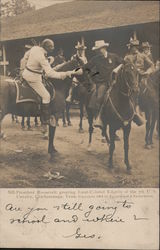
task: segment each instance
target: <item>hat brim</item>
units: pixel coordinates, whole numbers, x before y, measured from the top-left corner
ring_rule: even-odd
[[[92,49],[92,50],[96,50],[106,47],[110,46],[109,45],[109,43],[106,43],[101,46],[96,47],[95,45]]]
[[[85,46],[75,46],[76,49],[87,49],[87,47]]]
[[[141,45],[137,44],[127,44],[127,47],[135,47],[133,46],[138,47]]]
[[[153,46],[151,45],[143,45],[142,48],[151,48]]]
[[[30,45],[25,45],[26,50],[27,49],[31,49],[33,47]]]

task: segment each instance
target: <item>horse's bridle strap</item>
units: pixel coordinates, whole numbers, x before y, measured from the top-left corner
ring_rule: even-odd
[[[124,120],[123,118],[119,113],[113,103],[110,96],[108,96],[108,100],[109,100],[114,111],[117,116],[120,120],[120,121],[124,123],[124,122],[129,123],[131,120],[132,122],[132,120],[134,116],[134,107],[132,102],[130,101],[132,106],[133,112],[132,116],[127,120]]]

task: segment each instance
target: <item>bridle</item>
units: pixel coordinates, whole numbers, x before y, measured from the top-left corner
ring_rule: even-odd
[[[127,126],[129,123],[130,122],[132,121],[135,114],[135,110],[134,105],[131,99],[131,97],[133,90],[129,84],[127,79],[126,78],[125,76],[125,83],[127,87],[128,91],[126,94],[124,91],[120,90],[120,93],[124,96],[128,97],[131,105],[132,113],[129,119],[125,120],[121,115],[113,103],[112,99],[110,95],[109,94],[108,99],[112,107],[114,112],[119,119],[123,124],[125,126]],[[121,74],[124,73],[124,64],[120,70],[122,71],[120,72]]]
[[[124,64],[121,69],[121,73],[120,71],[122,77],[123,74],[123,79],[125,83],[125,85],[126,85],[128,90],[126,94],[124,91],[120,90],[120,93],[125,96],[129,98],[130,98],[131,94],[132,96],[133,90],[133,89],[128,82],[127,77],[126,79],[126,75],[124,69]],[[134,67],[133,64],[132,67]]]

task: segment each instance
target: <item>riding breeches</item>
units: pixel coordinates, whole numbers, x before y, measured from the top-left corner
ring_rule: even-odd
[[[97,90],[96,88],[91,95],[89,102],[89,103],[88,107],[95,110],[97,114],[97,111],[98,113],[103,102],[105,93],[106,93],[106,86],[103,84],[99,86],[97,86]]]
[[[49,93],[42,82],[42,76],[37,74],[32,74],[34,73],[29,72],[26,70],[24,70],[23,74],[23,78],[27,81],[31,88],[32,87],[42,99],[42,103],[45,104],[49,104],[50,102],[50,95]]]
[[[97,96],[96,100],[97,98],[96,103],[97,108],[98,110],[103,102],[104,97],[106,88],[107,87],[103,84],[101,85],[97,88]]]

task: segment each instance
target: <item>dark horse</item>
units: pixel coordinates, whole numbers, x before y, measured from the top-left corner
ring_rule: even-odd
[[[16,97],[17,93],[16,86],[14,82],[7,82],[5,81],[5,77],[1,77],[0,86],[0,91],[1,89],[0,96],[0,135],[1,133],[1,122],[5,115],[10,113],[15,115],[28,117],[29,116],[31,117],[40,116],[40,111],[38,105],[35,103],[28,102],[19,104],[16,104]],[[68,88],[71,80],[68,77],[68,83],[65,79],[65,81],[59,80],[51,80],[48,82],[52,82],[56,91],[56,94],[54,99],[51,103],[50,107],[51,115],[57,116],[63,112],[65,105],[65,95]],[[55,151],[54,143],[54,139],[56,128],[57,127],[49,125],[49,136],[48,153],[52,156],[53,156],[56,150]],[[72,64],[69,60],[61,69],[61,71],[66,71],[71,70],[73,69]],[[49,86],[48,83],[47,86]]]
[[[86,83],[86,75],[84,74],[80,75],[77,75],[76,77],[78,81],[77,83],[76,81],[76,85],[74,88],[73,86],[72,101],[74,100],[79,102],[80,114],[79,131],[79,132],[83,132],[83,125],[82,123],[84,115],[84,109],[86,105],[87,93],[85,85]],[[72,65],[72,69],[79,69],[81,67],[77,58],[72,58],[70,62],[71,63],[70,66]],[[69,123],[70,119],[70,116],[69,111],[70,107],[70,103],[66,103],[66,110],[67,120]],[[69,88],[67,93],[66,91],[66,97],[67,97],[69,93]]]
[[[153,141],[152,142],[153,132],[155,127],[156,121],[157,123],[157,128],[159,125],[159,100],[159,88],[160,74],[160,70],[157,70],[151,74],[146,81],[146,84],[143,84],[143,82],[140,83],[140,91],[138,99],[138,103],[141,110],[145,113],[146,123],[146,128],[145,143],[145,147],[146,149],[150,149],[152,147]]]
[[[109,134],[110,138],[109,151],[109,160],[108,164],[109,168],[113,168],[113,154],[115,147],[115,139],[116,131],[121,128],[123,129],[124,139],[124,161],[127,167],[127,170],[130,171],[131,170],[131,166],[129,162],[128,156],[129,142],[129,138],[131,127],[131,122],[133,119],[135,111],[135,97],[138,92],[137,70],[136,70],[135,66],[129,63],[124,63],[120,69],[118,73],[116,79],[116,83],[112,87],[108,95],[107,91],[105,98],[102,108],[102,118],[104,126],[103,132],[106,137],[106,141],[108,138],[106,132],[107,124],[109,127]],[[89,145],[91,145],[93,129],[93,122],[94,112],[91,108],[87,108],[89,127]]]

